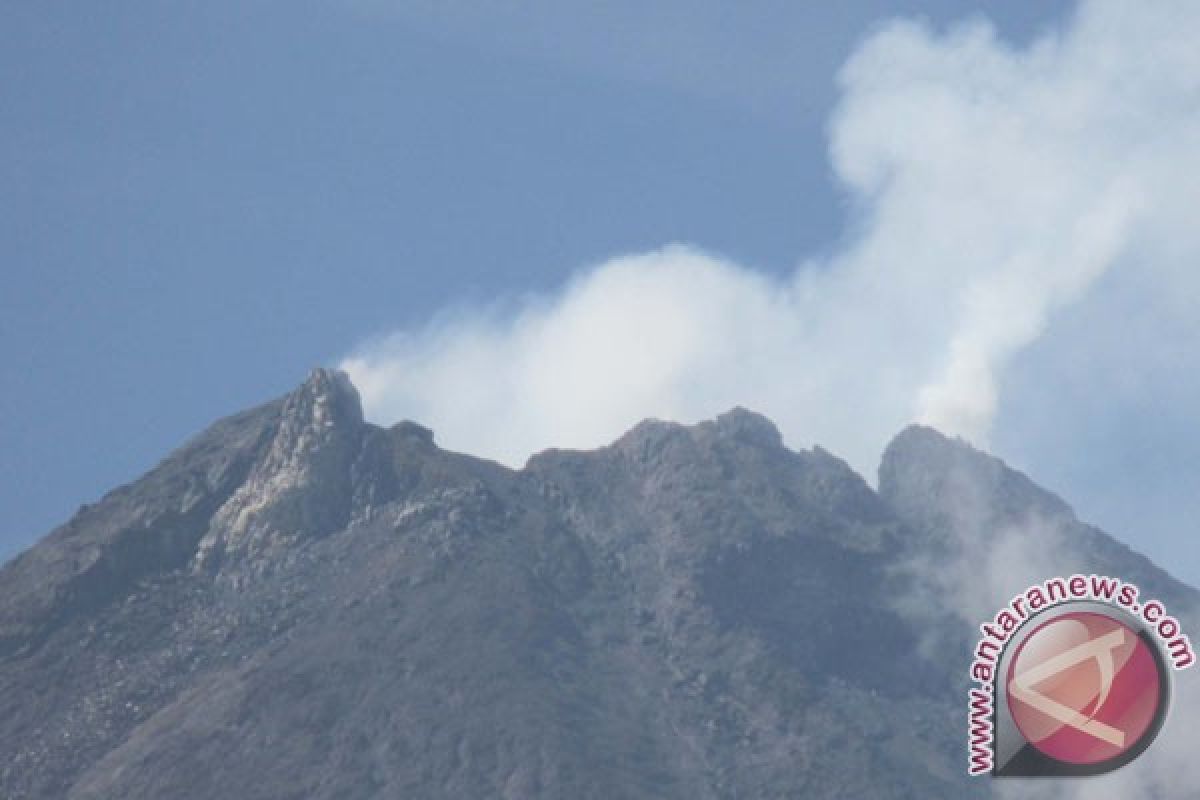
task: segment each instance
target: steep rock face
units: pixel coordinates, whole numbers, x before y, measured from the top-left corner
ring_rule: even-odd
[[[519,471],[438,449],[429,430],[407,421],[386,430],[364,423],[356,394],[341,375],[320,369],[288,397],[215,425],[141,480],[112,494],[0,570],[0,796],[15,798],[464,798],[971,797],[987,790],[962,778],[960,660],[928,657],[919,647],[928,618],[897,598],[921,598],[905,565],[943,554],[971,519],[949,513],[956,471],[983,470],[978,497],[1001,496],[1012,519],[1070,511],[998,463],[926,430],[906,431],[889,450],[880,494],[824,449],[792,452],[764,417],[739,409],[692,427],[650,420],[596,452],[547,451]],[[1145,572],[1148,583],[1190,593],[1161,573]]]
[[[1118,576],[1152,590],[1181,613],[1200,619],[1200,600],[1195,591],[1103,531],[1079,521],[1068,504],[1001,461],[959,440],[952,440],[929,428],[913,425],[898,435],[885,450],[879,472],[879,492],[882,499],[908,527],[928,537],[928,545],[941,551],[946,559],[969,558],[984,567],[988,551],[1008,561],[1025,561],[1031,582],[1055,574],[1090,573]],[[1017,592],[1025,586],[1014,580],[1006,591]],[[1004,546],[1020,544],[1008,552]]]
[[[213,516],[196,556],[198,567],[216,569],[226,558],[251,558],[265,561],[288,546],[290,538],[326,534],[347,525],[355,508],[355,490],[352,469],[363,453],[366,429],[357,392],[343,373],[317,368],[303,386],[283,400],[279,422],[270,445],[247,478]]]
[[[107,604],[140,578],[180,567],[192,557],[215,512],[241,486],[279,424],[282,402],[274,402],[221,421],[174,453],[135,484],[116,489],[94,505],[84,506],[72,519],[0,569],[3,600],[0,604],[0,656],[28,647],[66,621]]]
[[[939,530],[997,525],[1032,514],[1051,520],[1073,519],[1072,510],[1059,498],[1037,486],[1024,475],[1007,467],[1004,463],[973,448],[961,439],[952,440],[930,428],[913,425],[898,434],[885,450],[879,471],[879,492],[884,501],[899,515],[918,529]]]

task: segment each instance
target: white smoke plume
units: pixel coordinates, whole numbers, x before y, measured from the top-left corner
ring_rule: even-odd
[[[860,45],[840,74],[841,100],[830,126],[831,165],[856,210],[852,233],[832,256],[803,261],[791,275],[780,279],[683,245],[617,258],[584,270],[559,292],[499,308],[445,315],[422,329],[396,332],[365,344],[342,363],[362,393],[369,418],[385,424],[408,417],[433,427],[443,445],[515,464],[545,447],[601,446],[645,416],[698,420],[739,404],[768,413],[794,446],[820,441],[870,475],[882,444],[907,421],[920,420],[984,446],[997,411],[1006,364],[1048,330],[1057,309],[1083,301],[1129,311],[1101,278],[1126,272],[1153,295],[1177,299],[1196,284],[1192,269],[1200,244],[1189,210],[1200,206],[1200,7],[1186,2],[1127,3],[1099,1],[1083,4],[1068,26],[1019,49],[999,39],[986,22],[971,21],[942,34],[903,20],[884,26]]]
[[[1068,25],[1020,49],[1000,40],[986,22],[968,22],[942,34],[903,20],[881,27],[855,51],[840,74],[841,99],[830,125],[831,167],[856,209],[851,230],[831,256],[803,260],[790,276],[771,276],[685,245],[620,257],[581,271],[559,292],[500,307],[447,314],[421,329],[392,333],[365,344],[342,363],[361,391],[369,418],[385,424],[408,417],[434,427],[442,444],[516,465],[543,447],[599,447],[647,415],[693,422],[740,404],[768,414],[793,446],[819,441],[871,475],[885,441],[908,421],[921,421],[984,446],[1000,406],[1006,368],[1029,345],[1054,338],[1056,313],[1086,305],[1105,327],[1081,336],[1077,327],[1050,350],[1079,392],[1110,351],[1138,348],[1182,373],[1200,374],[1195,337],[1200,255],[1200,180],[1200,5],[1188,2],[1083,2]],[[948,599],[957,598],[972,628],[1012,594],[1053,572],[1065,540],[1034,519],[1027,525],[967,539],[982,551],[971,574],[943,564],[929,571]],[[1188,721],[1200,709],[1195,675],[1180,675],[1175,709],[1157,744],[1137,762],[1107,777],[1070,784],[1015,782],[995,787],[1005,797],[1193,797],[1190,769],[1197,742]]]

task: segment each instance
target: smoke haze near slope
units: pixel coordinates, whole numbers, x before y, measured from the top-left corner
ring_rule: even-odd
[[[1129,281],[1177,306],[1196,289],[1191,266],[1200,248],[1187,211],[1200,203],[1195,182],[1200,136],[1200,12],[1185,3],[1126,4],[1085,3],[1065,31],[1047,34],[1025,49],[1015,49],[978,20],[939,34],[904,20],[885,25],[861,44],[840,73],[841,100],[830,126],[831,166],[855,208],[851,231],[831,256],[803,261],[790,276],[773,276],[685,245],[624,256],[585,269],[559,293],[443,315],[424,328],[387,334],[363,345],[342,363],[361,390],[369,418],[385,423],[408,417],[433,426],[443,444],[515,464],[542,448],[599,446],[647,415],[693,421],[741,403],[772,416],[793,445],[819,440],[871,475],[882,444],[905,423],[916,419],[985,446],[998,410],[1005,368],[1038,337],[1052,337],[1056,311],[1073,304],[1096,304],[1130,320],[1130,335],[1153,340],[1157,317],[1133,313],[1119,287]],[[1073,349],[1058,356],[1072,364],[1102,362],[1103,353]],[[1115,272],[1124,280],[1097,280]]]

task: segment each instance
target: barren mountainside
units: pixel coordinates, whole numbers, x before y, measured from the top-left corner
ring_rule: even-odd
[[[314,798],[939,798],[985,796],[990,785],[965,779],[964,696],[973,629],[955,603],[972,581],[952,580],[997,536],[1041,530],[1050,562],[1030,567],[1122,575],[1182,611],[1198,607],[1198,594],[1100,531],[1079,522],[1065,503],[991,457],[927,428],[909,427],[886,449],[877,490],[824,449],[790,451],[770,420],[740,408],[694,426],[648,420],[598,451],[544,451],[519,470],[438,448],[430,431],[410,421],[385,429],[364,422],[358,396],[344,375],[322,368],[288,396],[216,423],[142,478],[91,505],[0,570],[0,798]],[[998,606],[1008,597],[984,592],[982,602]]]

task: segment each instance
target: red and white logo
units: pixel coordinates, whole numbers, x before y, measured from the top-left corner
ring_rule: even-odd
[[[1027,743],[1056,761],[1076,765],[1093,765],[1119,758],[1140,745],[1159,718],[1166,698],[1160,666],[1150,645],[1130,627],[1112,616],[1091,612],[1067,612],[1039,625],[1020,645],[1010,663],[1006,676],[1007,702],[1014,723]]]
[[[1189,638],[1159,600],[1144,598],[1136,585],[1110,576],[1074,574],[1068,577],[1054,577],[1026,588],[982,626],[969,671],[974,685],[968,689],[968,774],[1000,777],[1073,776],[1099,775],[1130,763],[1149,747],[1163,726],[1171,696],[1170,671],[1190,668],[1196,660]]]

